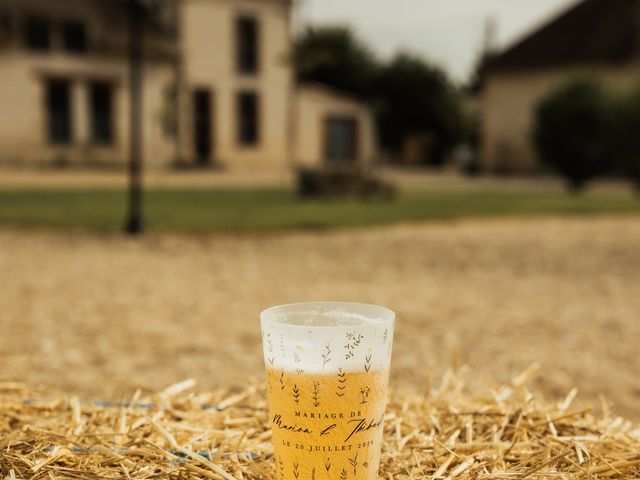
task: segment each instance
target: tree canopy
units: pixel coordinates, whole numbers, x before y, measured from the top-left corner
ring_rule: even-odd
[[[380,69],[376,85],[376,96],[379,102],[378,115],[381,138],[386,147],[393,149],[399,148],[405,135],[427,131],[435,134],[438,147],[448,151],[461,139],[463,127],[462,113],[458,93],[442,70],[430,65],[418,56],[405,53],[400,53]]]
[[[339,26],[308,27],[296,41],[293,58],[298,80],[318,82],[355,95],[370,102],[375,109],[378,121],[379,137],[384,147],[391,151],[399,151],[406,135],[428,133],[434,138],[434,148],[443,155],[463,139],[465,125],[458,91],[441,69],[431,65],[419,56],[401,52],[386,62],[379,61],[368,46],[347,27]]]
[[[369,100],[374,94],[374,84],[378,69],[378,62],[371,50],[348,27],[340,26],[323,26],[319,27],[308,27],[297,40],[294,47],[293,60],[298,80],[319,82]]]

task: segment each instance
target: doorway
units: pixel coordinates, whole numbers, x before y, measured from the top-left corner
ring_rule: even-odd
[[[325,157],[328,162],[333,165],[347,165],[355,163],[357,156],[357,123],[355,118],[348,116],[330,116],[325,121]]]
[[[58,79],[52,79],[47,82],[46,101],[47,129],[47,134],[49,143],[55,145],[67,145],[71,144],[73,135],[72,130],[71,84],[68,80]]]
[[[212,163],[213,136],[212,133],[212,94],[210,89],[206,88],[196,88],[193,94],[194,147],[196,162],[200,165],[208,165]]]

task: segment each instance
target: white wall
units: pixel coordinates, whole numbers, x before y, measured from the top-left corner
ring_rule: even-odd
[[[181,25],[183,36],[184,67],[186,90],[182,104],[183,110],[183,151],[187,157],[193,156],[192,106],[191,99],[193,89],[199,87],[211,88],[213,96],[213,139],[214,157],[228,168],[238,170],[284,169],[289,166],[292,88],[293,73],[288,59],[291,45],[290,26],[290,13],[288,2],[271,0],[184,0]],[[259,73],[255,76],[242,76],[236,73],[235,56],[235,18],[242,13],[250,13],[258,19],[260,36]],[[259,97],[260,125],[260,137],[257,147],[244,147],[237,143],[236,94],[244,89],[256,91]]]

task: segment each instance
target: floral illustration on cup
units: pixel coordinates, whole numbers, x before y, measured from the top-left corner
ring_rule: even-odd
[[[297,384],[294,384],[294,386],[292,390],[292,396],[296,404],[299,404],[300,398],[300,392],[297,386]]]
[[[272,366],[274,365],[275,357],[273,354],[274,350],[273,342],[272,338],[271,333],[265,333],[263,329],[262,333],[263,337],[263,342],[269,355],[267,357],[267,353],[265,353],[265,357],[270,365]]]
[[[331,360],[331,356],[332,352],[328,341],[325,345],[324,350],[322,354],[322,362],[323,369]]]
[[[338,378],[338,384],[336,394],[339,398],[345,395],[346,383],[346,374],[340,367],[337,374]]]
[[[314,407],[316,407],[320,406],[320,382],[318,381],[313,381],[313,384],[312,399]]]
[[[369,353],[365,356],[365,362],[364,366],[365,372],[369,372],[371,368],[372,354],[371,349],[369,349]]]
[[[284,469],[284,465],[281,458],[278,458],[277,461],[279,477],[282,479],[284,479],[285,474]]]
[[[346,338],[347,342],[344,347],[345,349],[345,359],[348,360],[354,357],[355,351],[359,346],[364,338],[363,334],[356,334],[354,330],[354,332],[346,332]]]
[[[366,386],[366,387],[360,389],[361,400],[360,404],[365,404],[369,401],[368,400],[370,393],[370,387]]]
[[[353,471],[354,477],[357,473],[357,468],[358,464],[357,460],[358,456],[358,452],[356,450],[356,452],[353,457],[354,458],[349,457],[348,460],[351,465],[353,467]]]

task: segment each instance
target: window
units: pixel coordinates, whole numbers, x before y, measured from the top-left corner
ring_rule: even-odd
[[[60,145],[70,144],[72,139],[71,97],[70,94],[70,82],[66,80],[49,80],[47,84],[46,100],[48,137],[49,142],[53,144]]]
[[[0,42],[5,42],[10,39],[13,29],[13,17],[10,10],[5,7],[0,7]]]
[[[355,161],[356,155],[356,119],[346,116],[334,116],[326,119],[325,130],[325,147],[326,157],[328,161],[334,164],[347,164]]]
[[[24,27],[24,43],[27,49],[34,51],[48,51],[50,48],[50,26],[48,21],[46,18],[38,17],[28,17],[25,22]]]
[[[90,85],[89,93],[90,97],[89,105],[90,111],[91,133],[91,142],[98,145],[109,145],[113,143],[113,87],[109,83],[103,82],[95,82]]]
[[[240,74],[256,74],[259,69],[258,53],[259,33],[259,26],[256,18],[249,16],[242,16],[236,19],[236,27],[237,69]]]
[[[206,88],[199,88],[194,91],[193,95],[194,111],[193,109],[194,119],[194,146],[198,163],[205,165],[210,162],[212,150],[212,95],[210,90]]]
[[[253,146],[258,143],[259,135],[259,123],[258,98],[256,92],[243,92],[239,94],[237,99],[238,139],[239,144],[246,146]]]
[[[85,53],[87,49],[87,42],[85,26],[81,22],[70,21],[64,23],[62,29],[63,46],[66,51],[71,53],[80,54]]]

